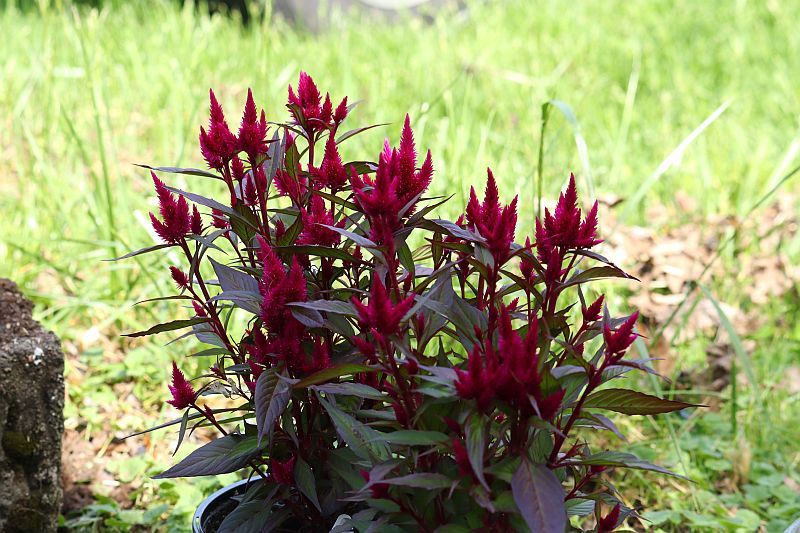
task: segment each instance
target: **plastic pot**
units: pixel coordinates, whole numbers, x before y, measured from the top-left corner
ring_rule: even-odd
[[[208,533],[215,532],[226,516],[235,509],[238,503],[233,497],[242,495],[246,492],[248,480],[244,479],[222,488],[218,490],[206,498],[198,507],[192,519],[192,529],[193,533]]]

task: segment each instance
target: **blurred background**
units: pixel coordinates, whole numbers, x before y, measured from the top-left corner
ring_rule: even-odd
[[[126,435],[178,416],[165,402],[170,360],[184,357],[188,344],[165,346],[170,336],[135,342],[118,335],[187,312],[165,301],[133,308],[135,302],[169,293],[168,258],[154,254],[114,264],[103,260],[155,243],[146,215],[155,205],[148,173],[133,165],[204,167],[197,145],[199,126],[207,121],[208,89],[212,87],[235,124],[250,86],[271,120],[286,121],[286,88],[305,69],[333,99],[362,100],[349,124],[390,123],[356,137],[344,146],[344,159],[375,159],[385,136],[397,143],[404,113],[409,112],[419,147],[432,149],[436,172],[432,191],[456,195],[441,215],[457,217],[473,184],[482,184],[491,165],[505,199],[520,195],[520,237],[533,228],[538,176],[542,178],[545,205],[551,205],[573,170],[583,199],[600,199],[602,252],[641,279],[641,283],[613,286],[613,306],[642,309],[644,339],[636,344],[641,357],[660,357],[657,367],[672,382],[644,381],[638,386],[710,406],[690,413],[619,421],[629,450],[692,478],[695,484],[631,471],[615,479],[629,506],[645,507],[643,528],[655,531],[781,531],[800,514],[800,297],[798,289],[800,166],[800,3],[792,1],[474,1],[368,0],[255,2],[0,0],[0,276],[14,280],[36,304],[36,317],[61,337],[66,357],[67,402],[64,459],[64,527],[90,531],[182,531],[202,496],[232,479],[150,480],[170,462],[177,434],[174,428],[124,440]],[[209,182],[170,176],[175,185],[212,193]]]

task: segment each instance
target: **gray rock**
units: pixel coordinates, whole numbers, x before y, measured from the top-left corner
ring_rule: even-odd
[[[54,334],[44,329],[31,318],[32,304],[20,294],[15,283],[0,278],[0,532],[44,532],[55,531],[62,495],[60,483],[64,396],[64,360],[59,340]]]

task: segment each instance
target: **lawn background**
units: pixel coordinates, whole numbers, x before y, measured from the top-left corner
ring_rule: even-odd
[[[170,359],[183,355],[162,347],[168,339],[133,344],[120,340],[118,334],[185,311],[168,305],[132,308],[133,303],[168,291],[167,258],[151,256],[119,264],[101,261],[153,243],[146,216],[154,207],[148,174],[133,163],[202,167],[196,143],[199,125],[206,121],[208,88],[213,87],[235,124],[249,86],[272,119],[285,119],[286,86],[306,69],[331,96],[365,100],[357,109],[358,124],[391,122],[348,143],[344,157],[378,153],[384,135],[396,143],[404,113],[410,114],[419,146],[432,148],[436,171],[433,192],[455,194],[451,206],[463,206],[470,185],[483,183],[490,164],[507,198],[520,194],[520,235],[532,228],[543,103],[555,99],[545,139],[542,171],[545,198],[553,199],[573,169],[583,192],[625,199],[615,211],[619,223],[649,225],[654,208],[679,208],[679,198],[694,198],[699,216],[729,216],[741,222],[765,194],[795,195],[799,179],[781,179],[800,163],[800,4],[791,1],[471,2],[466,12],[449,12],[428,25],[413,19],[391,26],[349,18],[317,36],[292,29],[268,16],[244,28],[233,17],[211,16],[188,1],[113,2],[98,9],[61,2],[0,3],[0,276],[13,278],[36,303],[36,316],[63,338],[67,354],[67,427],[85,441],[91,440],[108,479],[88,486],[100,503],[72,517],[72,526],[175,529],[186,526],[192,508],[217,482],[159,484],[146,478],[166,465],[172,432],[157,434],[145,447],[161,454],[106,457],[122,435],[176,415],[163,401]],[[618,479],[624,493],[638,495],[629,502],[652,507],[653,530],[779,531],[800,515],[799,491],[800,393],[779,386],[786,372],[800,365],[797,291],[762,307],[764,324],[746,340],[756,341],[749,354],[759,385],[723,391],[720,407],[686,418],[646,419],[634,429],[631,448],[691,476],[695,485],[631,473]],[[673,347],[680,367],[701,371],[705,362],[702,342]],[[728,305],[745,308],[752,305],[740,291],[712,283],[709,294]],[[114,500],[102,499],[121,481],[134,508],[120,513]],[[721,258],[733,276],[746,249],[722,247]],[[795,263],[800,255],[800,236],[796,232],[780,246]],[[172,181],[182,187],[189,181],[180,176]],[[656,228],[665,232],[679,218]],[[737,429],[729,422],[734,405]]]

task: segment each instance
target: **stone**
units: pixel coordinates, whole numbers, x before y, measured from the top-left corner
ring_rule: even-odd
[[[0,531],[8,533],[17,532],[47,532],[56,531],[62,496],[60,483],[64,396],[64,360],[59,339],[32,319],[32,303],[23,296],[13,282],[0,278]]]

